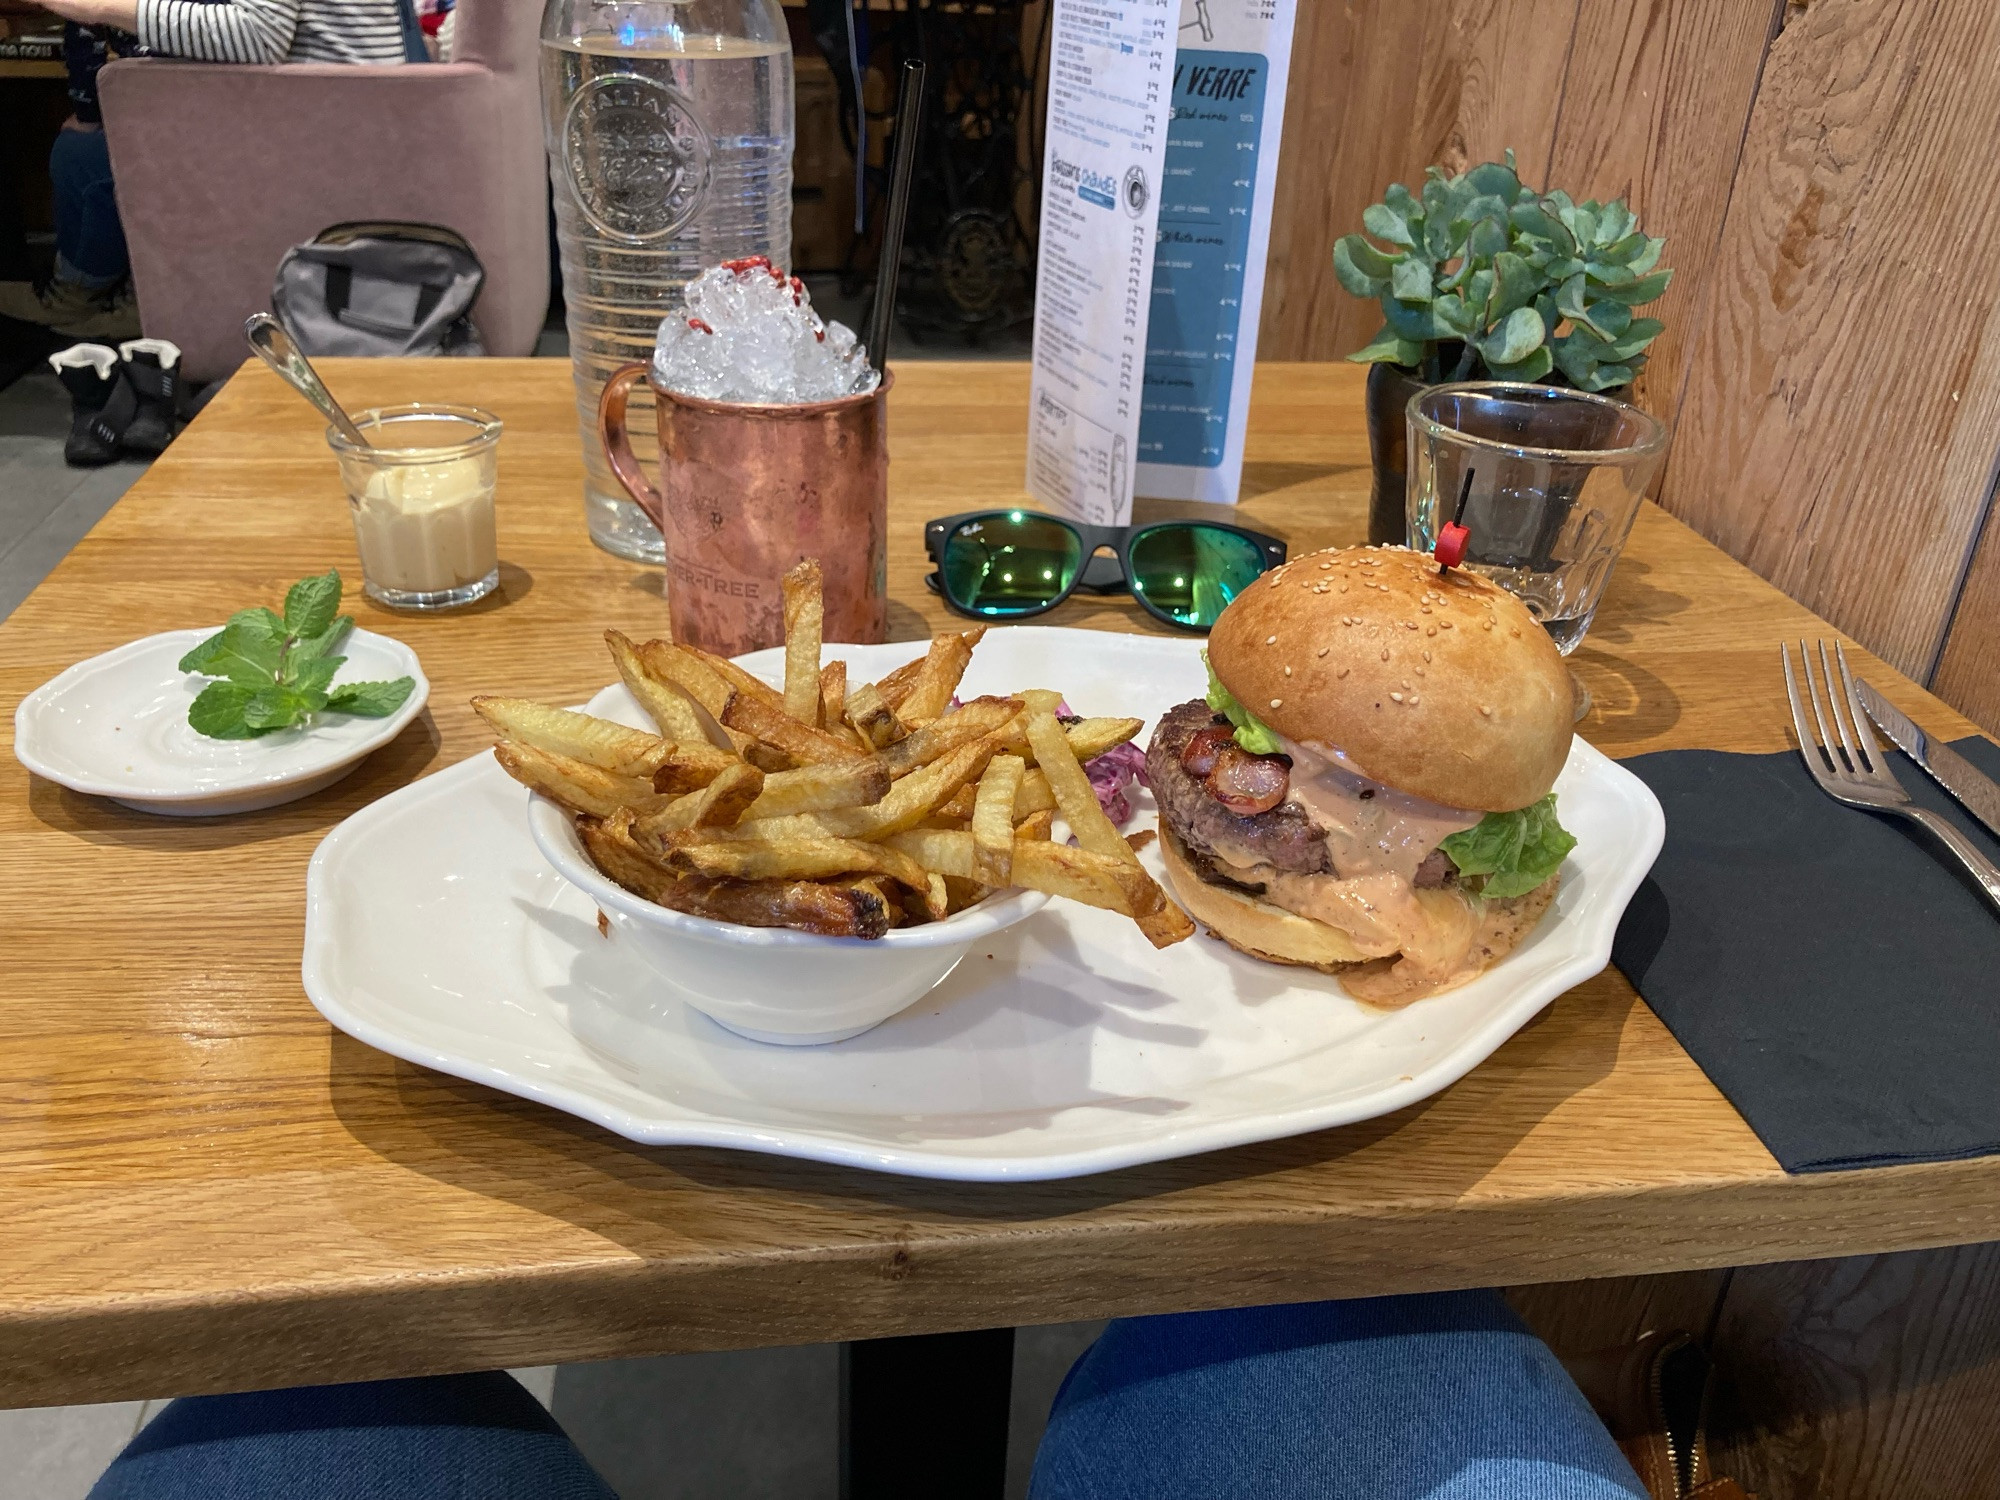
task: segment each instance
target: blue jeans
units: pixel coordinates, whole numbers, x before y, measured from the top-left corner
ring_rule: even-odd
[[[1033,1475],[1033,1500],[1160,1500],[1646,1500],[1642,1486],[1557,1362],[1492,1293],[1462,1293],[1138,1319],[1115,1322],[1073,1368],[1056,1399]],[[510,1376],[487,1374],[176,1400],[135,1438],[91,1492],[90,1500],[610,1500],[611,1493],[543,1410]]]
[[[501,1500],[616,1500],[542,1406],[509,1375],[488,1373],[175,1400],[140,1432],[93,1487],[88,1500]]]
[[[107,140],[103,130],[85,131],[60,129],[50,155],[59,273],[94,287],[110,286],[122,280],[130,270],[127,248],[115,198]]]
[[[1119,1321],[1078,1360],[1058,1393],[1034,1469],[1031,1500],[1173,1496],[1181,1500],[1646,1500],[1646,1490],[1559,1363],[1492,1291],[1279,1306]]]

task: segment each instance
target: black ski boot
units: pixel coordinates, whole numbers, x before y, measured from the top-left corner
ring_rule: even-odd
[[[137,409],[137,399],[119,375],[119,354],[109,346],[82,342],[49,356],[50,364],[73,401],[72,424],[63,449],[66,463],[73,467],[99,467],[117,458],[120,439]]]
[[[171,442],[178,429],[179,347],[168,341],[142,337],[120,344],[124,382],[136,397],[136,412],[123,434],[122,449],[128,456],[158,457]]]

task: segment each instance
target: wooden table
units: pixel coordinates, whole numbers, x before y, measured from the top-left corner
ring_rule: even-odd
[[[425,717],[344,783],[288,808],[206,823],[152,818],[53,787],[0,760],[0,1407],[1008,1325],[1312,1297],[1620,1276],[2000,1239],[2000,1159],[1787,1177],[1615,970],[1573,990],[1466,1079],[1425,1104],[1346,1129],[1076,1181],[1032,1186],[954,1186],[721,1151],[640,1148],[565,1115],[394,1060],[329,1029],[299,986],[304,865],[321,836],[359,806],[488,744],[465,701],[477,689],[575,701],[607,680],[598,633],[663,629],[660,574],[594,550],[583,529],[569,368],[558,361],[329,362],[330,384],[353,405],[426,397],[475,402],[501,415],[501,594],[459,615],[412,620],[355,601],[361,622],[414,644],[435,686]],[[239,377],[0,631],[0,698],[8,705],[71,662],[153,630],[209,624],[331,563],[356,572],[346,510],[316,419],[274,378],[255,368]],[[1615,756],[1680,745],[1767,752],[1787,746],[1776,642],[1826,627],[1659,510],[1647,508],[1577,665],[1598,702],[1582,731]],[[917,363],[900,369],[893,420],[891,629],[912,640],[948,619],[922,585],[921,520],[1020,496],[1027,385],[1025,366]],[[1244,515],[1306,548],[1360,537],[1369,477],[1358,368],[1274,365],[1258,371]],[[1968,733],[1966,721],[1864,657],[1895,698],[1934,731]],[[1052,621],[1131,631],[1150,627],[1129,600],[1068,604]]]

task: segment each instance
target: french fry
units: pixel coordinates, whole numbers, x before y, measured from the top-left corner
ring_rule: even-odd
[[[963,634],[948,632],[935,636],[908,695],[897,707],[899,715],[905,722],[937,718],[944,714],[971,658],[973,646]]]
[[[622,681],[641,707],[657,724],[663,737],[675,743],[707,742],[722,745],[727,744],[711,720],[705,723],[691,700],[679,691],[649,674],[638,650],[629,639],[616,630],[606,630],[604,638]]]
[[[694,842],[669,844],[665,853],[668,866],[695,874],[750,879],[818,879],[845,874],[873,872],[887,875],[917,891],[928,892],[930,872],[910,856],[885,844],[838,838],[785,838],[721,843]]]
[[[1064,727],[1073,755],[1081,762],[1087,762],[1134,738],[1144,726],[1142,719],[1100,717],[1083,719]]]
[[[893,784],[885,768],[872,759],[861,761],[818,764],[770,775],[764,779],[762,793],[743,815],[746,820],[766,819],[878,804]]]
[[[641,821],[650,833],[665,834],[696,828],[735,826],[757,799],[765,783],[765,774],[748,764],[738,762],[702,788],[684,794],[657,811],[647,814]]]
[[[1158,890],[1136,864],[1045,841],[1016,840],[1011,858],[1011,885],[1039,890],[1132,917],[1137,907],[1150,900],[1149,889]],[[894,834],[884,841],[888,847],[910,856],[919,864],[949,878],[972,879],[976,855],[974,836],[971,832],[915,830]]]
[[[1034,813],[1015,824],[1015,838],[1023,840],[1049,840],[1052,835],[1053,811],[1045,809]]]
[[[699,711],[705,736],[712,742],[769,771],[784,769],[790,763],[781,757],[756,754],[754,737],[722,726],[720,717],[733,691],[732,684],[716,671],[704,654],[672,642],[655,640],[636,647],[639,660],[648,676],[684,695]]]
[[[1050,787],[1046,773],[1037,768],[1026,772],[1019,790],[1014,811],[1017,819],[1056,808],[1056,802]]]
[[[703,654],[674,642],[654,640],[637,647],[637,654],[647,673],[655,679],[673,686],[698,705],[719,723],[732,691],[732,685],[720,676]]]
[[[820,727],[820,659],[822,651],[823,606],[821,572],[818,561],[806,558],[785,574],[781,581],[785,635],[785,686],[783,696],[786,710],[794,719],[813,727]]]
[[[701,830],[694,837],[713,842],[792,838],[881,839],[892,833],[914,828],[959,790],[975,780],[1001,746],[998,737],[991,737],[961,748],[893,784],[889,792],[875,805],[743,822],[734,828]]]
[[[1193,923],[1138,864],[1136,853],[1106,816],[1060,725],[1051,714],[1030,713],[1026,732],[1061,812],[1083,850],[1111,858],[1123,864],[1137,880],[1128,888],[1133,904],[1130,913],[1155,947],[1167,947],[1193,934]],[[1037,847],[1063,847],[1050,844]]]
[[[971,824],[974,846],[974,879],[991,886],[1004,887],[1011,883],[1010,871],[1014,836],[1012,811],[1025,768],[1021,758],[1010,755],[995,755],[978,782]]]
[[[973,700],[878,752],[893,777],[899,777],[956,749],[1002,729],[1017,717],[1022,707],[1018,699],[987,697]]]
[[[993,893],[990,888],[976,882],[949,876],[939,876],[945,886],[948,915],[974,906]]]
[[[650,779],[669,747],[664,739],[600,718],[523,699],[479,694],[470,701],[476,712],[503,737],[625,776]]]
[[[761,927],[785,927],[831,936],[879,939],[891,926],[890,905],[880,888],[867,883],[825,884],[809,881],[745,881],[675,876],[652,861],[631,839],[629,814],[606,820],[580,818],[577,830],[593,862],[609,878],[641,898],[669,908],[717,920]]]
[[[976,785],[963,788],[933,810],[930,819],[942,822],[968,823],[975,810],[978,789]]]
[[[905,738],[909,731],[883,697],[879,685],[863,683],[848,695],[842,709],[844,718],[867,743],[879,750]]]
[[[785,712],[783,700],[736,690],[730,697],[720,718],[725,727],[745,732],[803,764],[824,763],[848,763],[869,759],[867,751],[826,731],[802,723]]]
[[[818,686],[820,706],[820,725],[831,730],[841,725],[846,697],[847,662],[837,659],[826,663],[820,670]]]
[[[1081,847],[1091,852],[1127,860],[1132,859],[1131,851],[1102,808],[1058,721],[1049,713],[1029,713],[1025,732],[1040,768],[1048,780],[1053,797]]]
[[[1062,694],[1052,689],[1029,689],[1015,695],[1022,698],[1029,712],[1055,715],[1062,700]]]
[[[554,754],[517,741],[504,740],[495,749],[495,757],[510,776],[531,789],[543,793],[573,811],[609,818],[630,807],[652,812],[666,800],[654,793],[647,782],[619,775],[560,754]]]
[[[714,747],[704,740],[689,743],[669,745],[652,775],[652,790],[663,795],[678,795],[704,787],[726,771],[743,764],[732,752]]]

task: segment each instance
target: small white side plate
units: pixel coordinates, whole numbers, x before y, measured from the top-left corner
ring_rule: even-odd
[[[1250,960],[1205,935],[1155,951],[1129,920],[1060,900],[974,946],[964,962],[922,1001],[857,1038],[816,1048],[776,1048],[727,1033],[663,987],[614,925],[602,934],[593,899],[557,876],[530,839],[523,793],[485,753],[394,792],[351,816],[323,841],[308,867],[303,982],[314,1005],[339,1029],[392,1055],[564,1109],[639,1142],[731,1147],[951,1180],[1030,1180],[1075,1176],[1340,1125],[1393,1111],[1444,1088],[1480,1062],[1554,998],[1605,966],[1619,917],[1662,845],[1662,810],[1646,785],[1579,739],[1557,784],[1564,824],[1578,836],[1553,913],[1504,961],[1465,986],[1392,1012],[1360,1006],[1329,975]],[[1156,716],[1204,688],[1199,642],[1016,626],[988,633],[960,690],[968,696],[1034,685],[1059,686],[1082,713]],[[915,646],[829,647],[864,681],[908,659]],[[637,708],[616,688],[594,700],[597,711],[634,721]],[[744,659],[769,681],[781,671],[779,653]],[[1135,827],[1153,823],[1151,797],[1140,796]]]
[[[416,687],[394,715],[378,719],[338,714],[320,714],[308,725],[247,740],[212,740],[192,730],[186,711],[207,680],[179,671],[178,661],[214,629],[187,629],[151,636],[74,665],[24,698],[15,713],[15,754],[31,772],[79,792],[104,796],[141,811],[178,816],[212,816],[266,808],[309,795],[339,780],[372,751],[392,741],[424,708],[430,687],[413,650],[396,640],[358,629],[349,634],[336,684],[412,676]]]

